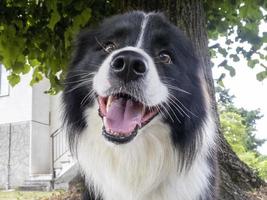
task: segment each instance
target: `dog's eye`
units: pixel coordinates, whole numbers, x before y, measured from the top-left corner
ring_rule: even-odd
[[[107,53],[111,53],[112,51],[116,49],[116,47],[115,43],[114,43],[110,41],[108,42],[104,45],[104,49]]]
[[[170,56],[168,52],[164,51],[161,51],[159,54],[159,58],[162,63],[171,64],[172,62],[171,56]]]

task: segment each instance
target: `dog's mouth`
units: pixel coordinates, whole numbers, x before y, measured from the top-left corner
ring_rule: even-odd
[[[127,94],[119,93],[120,94],[113,95],[106,97],[98,97],[99,109],[99,114],[103,120],[103,135],[110,141],[116,143],[125,143],[130,141],[137,135],[138,129],[140,129],[150,122],[158,113],[158,109],[155,107],[149,107],[145,105],[131,96]]]

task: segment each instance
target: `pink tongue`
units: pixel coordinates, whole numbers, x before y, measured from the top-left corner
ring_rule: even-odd
[[[109,131],[109,129],[114,132],[121,133],[122,133],[127,136],[131,134],[132,130],[133,132],[136,126],[141,124],[142,114],[142,105],[139,103],[134,102],[130,100],[122,99],[124,98],[118,98],[120,99],[113,100],[109,109],[106,116],[107,127],[106,127]]]

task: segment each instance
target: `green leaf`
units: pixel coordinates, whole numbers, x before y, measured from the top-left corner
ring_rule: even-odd
[[[231,39],[227,39],[225,43],[225,44],[229,45],[233,43],[234,43]]]
[[[57,2],[55,1],[51,1],[53,2],[51,6],[52,10],[51,16],[48,26],[53,32],[55,26],[57,22],[59,22],[61,18],[58,12],[57,7]]]
[[[226,57],[228,53],[227,52],[225,48],[219,47],[218,48],[218,52],[224,56],[222,57]]]
[[[223,81],[226,76],[225,72],[224,74],[223,72],[218,79],[217,82],[218,85],[222,87],[226,87],[224,85],[224,82]]]
[[[32,86],[36,83],[37,83],[43,79],[42,73],[40,72],[38,67],[36,68],[35,69],[32,75],[32,79],[30,83],[31,87]]]
[[[10,74],[7,78],[11,86],[13,87],[20,82],[20,76],[14,73]]]
[[[245,5],[243,6],[239,9],[239,13],[241,18],[246,18],[244,19],[248,18],[252,20],[254,20],[258,19],[262,17],[262,14],[259,8],[259,6],[252,1],[245,1]]]
[[[262,81],[267,77],[267,71],[263,71],[261,72],[256,75],[257,79],[257,80]]]
[[[71,45],[71,41],[72,41],[74,36],[80,31],[80,29],[88,23],[90,18],[91,18],[91,12],[92,12],[90,8],[85,8],[82,12],[82,13],[73,18],[72,26],[68,27],[64,34],[64,44],[66,49],[70,47]]]
[[[25,64],[22,71],[23,74],[27,74],[31,69],[31,66],[29,64]]]
[[[265,43],[267,43],[267,32],[263,32],[262,42]]]
[[[29,60],[29,62],[30,66],[35,67],[40,65],[40,62],[36,59],[33,59]]]
[[[215,58],[216,56],[216,51],[215,50],[210,48],[209,51],[210,56],[211,58]]]
[[[254,68],[257,63],[258,65],[259,61],[258,59],[251,59],[253,60],[248,60],[247,63],[249,67]]]
[[[246,26],[242,26],[241,28],[240,26],[237,33],[239,38],[240,38],[240,42],[244,42],[246,41],[252,44],[259,44],[261,42],[261,38],[258,35],[258,29],[250,29]]]
[[[229,71],[231,77],[235,76],[236,72],[234,68],[232,66],[228,65],[228,61],[226,60],[223,61],[223,62],[218,65],[225,68],[225,69]]]
[[[232,66],[226,65],[228,66],[224,68],[227,69],[229,72],[231,77],[235,76],[236,75],[236,71]]]
[[[232,54],[231,53],[230,58],[232,58],[234,62],[236,62],[240,61],[240,59],[236,54]]]
[[[89,8],[85,8],[82,12],[82,13],[76,16],[73,21],[73,31],[75,35],[87,22],[88,24],[88,22],[91,17],[91,9]]]

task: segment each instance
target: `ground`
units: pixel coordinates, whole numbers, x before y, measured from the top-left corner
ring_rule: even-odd
[[[254,192],[250,193],[251,197],[251,200],[267,200],[267,187],[262,187],[264,188],[261,188],[258,190]]]
[[[41,199],[44,200],[79,200],[80,198],[79,191],[73,190],[73,191],[56,196],[46,199]],[[251,199],[249,200],[267,200],[267,187],[264,187],[256,191],[248,193]]]
[[[80,190],[73,189],[67,192],[62,191],[46,192],[38,192],[34,191],[30,192],[20,191],[1,191],[0,189],[0,200],[79,200],[81,199],[80,192],[81,194]]]
[[[60,192],[34,192],[16,191],[0,191],[0,200],[40,200],[52,198],[52,196],[55,196],[60,194]]]
[[[8,192],[0,191],[0,200],[79,200],[80,198],[80,192],[74,189],[72,191],[66,192],[59,191],[53,192],[24,192],[18,191]],[[267,200],[267,186],[256,191],[247,193],[251,196],[251,200]]]

